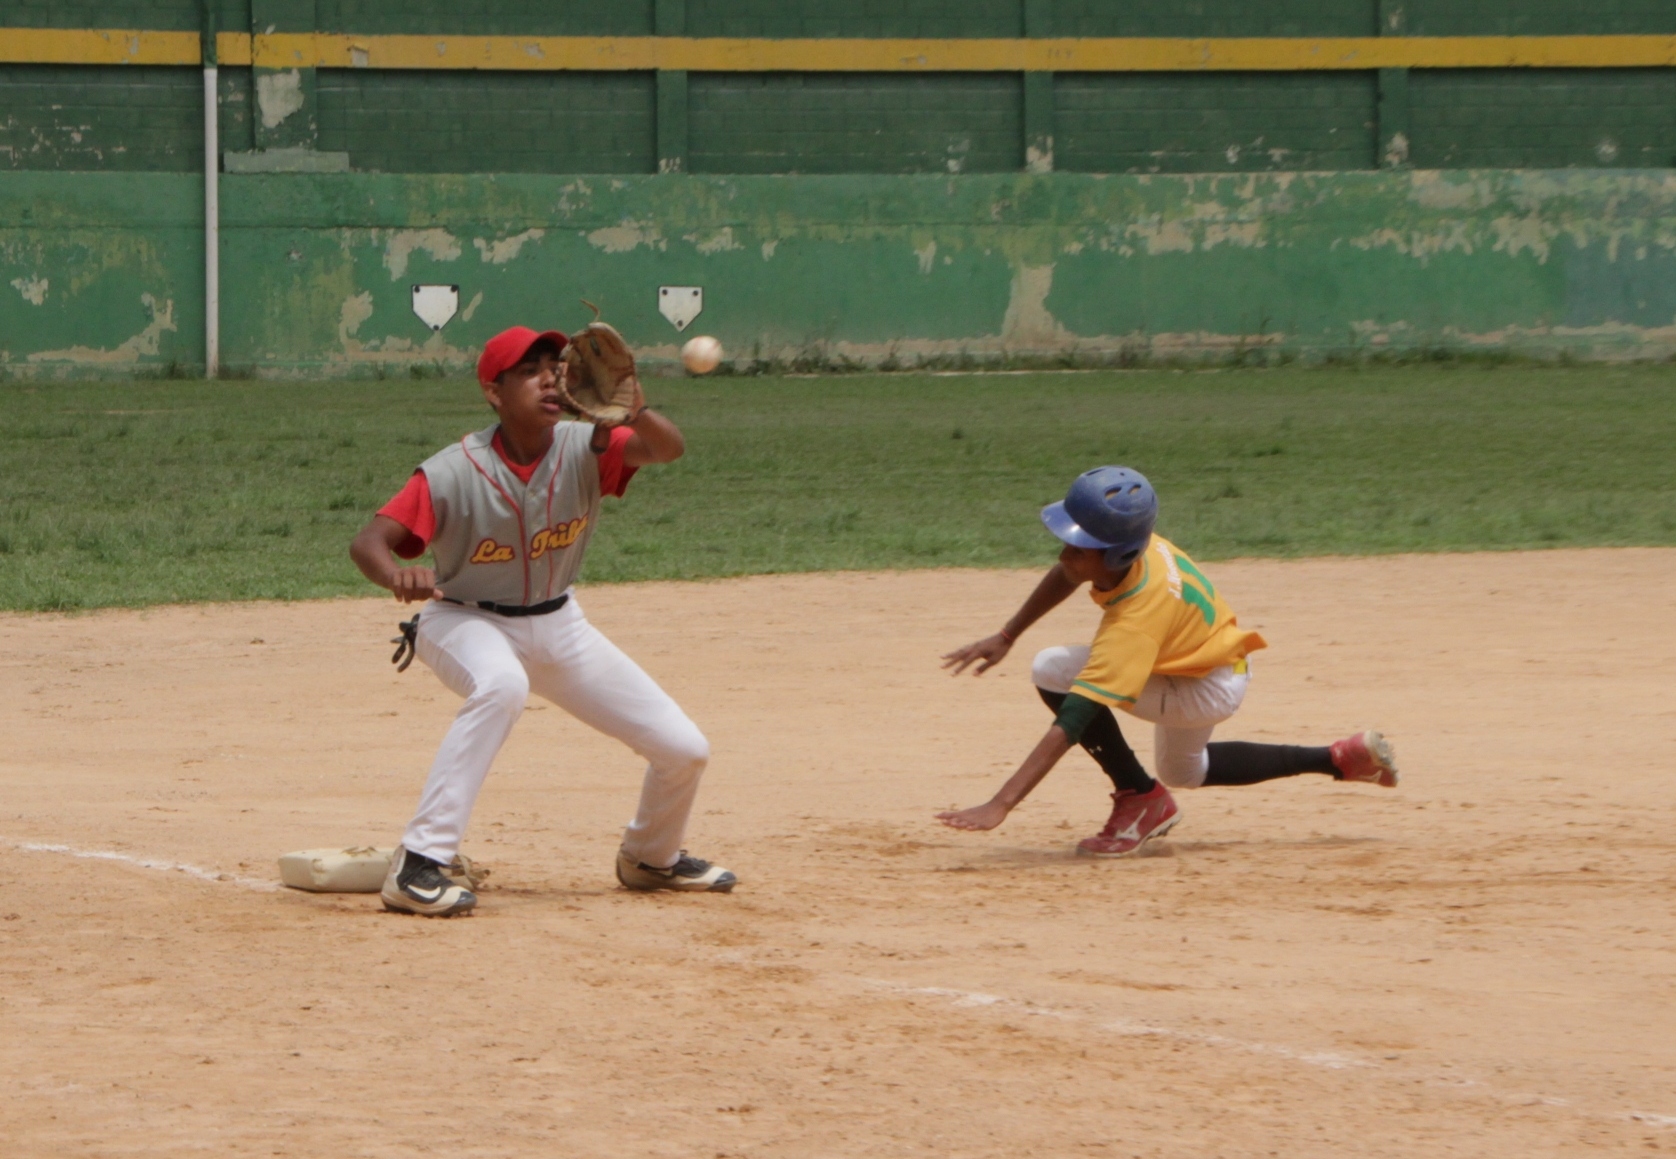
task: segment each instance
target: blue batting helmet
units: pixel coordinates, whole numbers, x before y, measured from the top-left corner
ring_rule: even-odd
[[[1071,546],[1105,550],[1105,566],[1115,569],[1129,565],[1146,546],[1152,534],[1158,510],[1157,495],[1145,477],[1129,467],[1105,466],[1086,471],[1075,480],[1063,501],[1047,505],[1041,512],[1042,521],[1054,535]]]

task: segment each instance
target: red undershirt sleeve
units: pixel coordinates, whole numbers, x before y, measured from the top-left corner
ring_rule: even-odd
[[[412,559],[422,555],[435,532],[435,516],[427,479],[422,470],[416,470],[401,490],[376,513],[400,523],[410,534],[394,549],[396,555],[404,559]]]
[[[623,497],[628,484],[639,468],[626,465],[624,459],[625,446],[634,433],[626,426],[611,428],[608,446],[598,457],[602,495]]]

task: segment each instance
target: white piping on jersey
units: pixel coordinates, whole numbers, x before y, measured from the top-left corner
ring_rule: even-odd
[[[530,579],[527,543],[529,538],[523,517],[522,505],[514,500],[500,484],[472,455],[466,440],[470,436],[464,436],[461,440],[462,451],[469,462],[483,477],[506,501],[513,511],[519,527],[519,556],[522,562],[523,574],[523,594],[521,603],[526,605],[530,603]]]
[[[523,517],[523,508],[473,456],[466,442],[469,435],[461,438],[462,452],[470,463],[501,496],[513,511],[519,527],[519,553],[523,570],[523,604],[530,604],[530,565],[531,541]],[[558,449],[558,459],[550,476],[545,501],[545,525],[550,526],[554,523],[551,510],[557,480],[563,468],[564,450],[562,446]],[[549,566],[547,582],[544,587],[544,600],[552,597],[553,570]]]
[[[549,529],[555,524],[551,510],[557,481],[563,468],[564,450],[561,445],[558,458],[549,479],[544,510],[544,526]],[[552,589],[554,573],[550,564],[548,568],[548,579],[544,587],[543,601],[550,600],[553,594]],[[526,574],[528,570],[533,545],[527,543],[524,549]]]

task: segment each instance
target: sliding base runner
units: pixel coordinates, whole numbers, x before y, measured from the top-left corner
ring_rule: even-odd
[[[1024,630],[1086,582],[1102,616],[1090,645],[1051,647],[1036,655],[1031,678],[1041,698],[1055,715],[1054,722],[1012,778],[985,804],[937,815],[950,827],[969,830],[995,829],[1074,744],[1089,752],[1114,782],[1113,809],[1103,830],[1079,843],[1078,853],[1098,857],[1125,857],[1176,826],[1182,815],[1169,789],[1245,785],[1308,772],[1393,788],[1399,780],[1393,751],[1382,735],[1371,730],[1319,747],[1209,741],[1214,729],[1238,711],[1251,680],[1250,654],[1267,645],[1258,633],[1242,629],[1208,577],[1184,552],[1154,532],[1159,500],[1143,475],[1127,467],[1100,467],[1080,475],[1063,500],[1042,509],[1042,522],[1065,544],[1056,563],[1000,632],[945,655],[943,665],[957,675],[975,662],[978,675],[1001,661]],[[1122,735],[1113,708],[1155,725],[1155,779],[1144,770]]]
[[[681,845],[710,748],[703,734],[651,677],[587,621],[572,589],[605,494],[620,496],[639,466],[674,461],[685,449],[681,434],[669,420],[647,408],[631,361],[598,372],[633,376],[630,405],[617,423],[563,422],[579,384],[571,375],[591,373],[587,357],[561,362],[566,336],[518,327],[491,338],[478,362],[478,383],[499,421],[426,459],[403,488],[357,535],[350,552],[363,573],[403,602],[429,601],[404,630],[397,657],[404,667],[415,653],[464,703],[445,737],[382,888],[383,905],[392,910],[439,917],[468,913],[478,902],[472,890],[447,876],[486,775],[532,691],[632,748],[648,761],[636,816],[624,834],[614,871],[626,889],[729,892],[737,882],[734,873],[686,854]],[[436,568],[400,563],[418,557],[429,546]],[[607,398],[624,383],[593,384]]]

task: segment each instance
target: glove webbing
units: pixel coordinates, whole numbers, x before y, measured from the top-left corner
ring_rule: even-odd
[[[416,654],[416,634],[420,616],[416,613],[413,618],[398,624],[399,636],[390,641],[398,646],[391,658],[391,663],[396,665],[397,673],[405,671]]]

